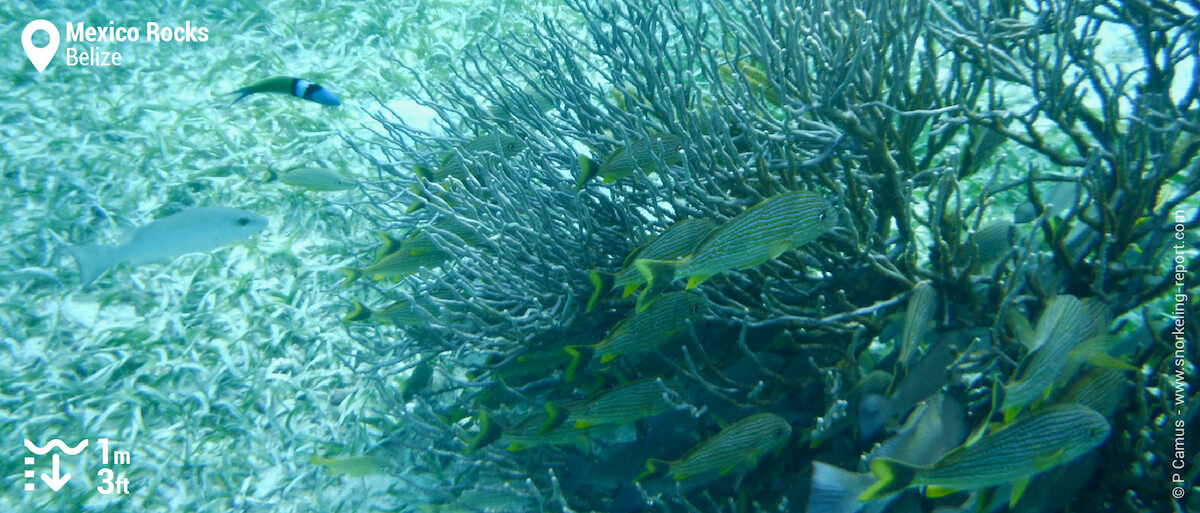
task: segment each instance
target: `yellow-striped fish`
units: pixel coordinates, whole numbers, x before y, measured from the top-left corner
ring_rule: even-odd
[[[356,181],[332,170],[321,168],[298,167],[287,171],[281,175],[271,170],[267,171],[267,182],[277,179],[286,184],[315,191],[338,191],[351,189],[358,185]]]
[[[889,396],[885,397],[875,394],[868,394],[858,402],[857,413],[857,420],[860,436],[865,439],[871,439],[882,429],[891,423],[892,419],[904,414],[921,401],[936,393],[949,380],[949,366],[957,360],[961,350],[960,342],[948,337],[944,337],[929,348],[927,353],[916,362],[902,380],[895,382]]]
[[[1012,250],[1018,235],[1014,224],[1009,221],[997,221],[981,227],[970,240],[974,245],[977,267],[986,271],[990,265]],[[966,265],[966,261],[962,261],[960,265]]]
[[[430,269],[440,267],[449,256],[440,250],[425,252],[418,250],[400,250],[385,256],[375,263],[361,268],[349,267],[339,269],[346,277],[342,284],[344,288],[364,276],[377,280],[387,278],[407,276],[416,272],[423,268]]]
[[[655,170],[660,159],[664,165],[678,164],[681,160],[681,152],[682,144],[679,136],[664,133],[652,135],[632,142],[627,146],[618,148],[601,163],[584,156],[580,157],[581,174],[577,182],[576,189],[581,189],[594,177],[598,175],[603,177],[603,183],[607,184],[622,178],[633,175],[636,171],[641,170],[647,174]]]
[[[917,466],[886,458],[875,458],[871,464],[871,471],[880,481],[858,497],[862,502],[885,497],[914,486],[927,486],[927,496],[938,497],[957,491],[973,490],[1015,483],[1012,503],[1018,500],[1024,485],[1032,476],[1073,460],[1103,443],[1109,435],[1110,426],[1102,415],[1084,406],[1072,404],[1051,406],[1025,415],[971,444],[955,449],[930,466]]]
[[[606,363],[620,356],[639,353],[652,350],[684,333],[687,329],[688,322],[699,319],[705,304],[705,299],[700,293],[681,291],[664,295],[654,301],[642,312],[636,312],[616,325],[605,339],[594,345],[579,345],[567,346],[564,350],[572,358],[567,368],[565,378],[572,382],[593,355],[600,355],[602,363]]]
[[[524,513],[538,509],[535,500],[524,492],[519,492],[506,483],[504,486],[486,486],[481,484],[472,489],[464,491],[452,500],[442,503],[434,503],[414,504],[415,510],[421,513]],[[410,511],[406,506],[402,511]]]
[[[400,395],[403,400],[408,400],[425,389],[431,383],[433,374],[433,367],[426,362],[420,362],[412,370],[409,376],[404,382],[400,390]]]
[[[326,467],[332,473],[348,475],[354,477],[361,477],[372,474],[382,473],[388,464],[387,460],[375,456],[364,455],[333,458],[318,456],[314,456],[308,461],[312,464]]]
[[[937,293],[930,282],[926,280],[917,284],[910,295],[904,319],[897,364],[906,369],[910,366],[912,359],[917,353],[918,347],[927,330],[932,326],[937,307]]]
[[[790,437],[792,429],[785,419],[770,413],[763,413],[750,416],[730,425],[714,436],[700,443],[678,460],[670,462],[656,459],[647,460],[646,469],[636,481],[667,475],[679,480],[716,471],[724,475],[744,465],[756,465],[760,457],[782,446]]]
[[[740,79],[744,79],[751,92],[761,94],[768,102],[777,107],[782,107],[782,97],[778,89],[772,86],[769,78],[763,70],[743,60],[735,63],[740,72]],[[733,68],[725,64],[720,64],[717,69],[723,80],[729,83],[736,83],[739,77],[735,77]]]
[[[637,259],[671,260],[681,258],[691,253],[717,225],[713,220],[690,218],[675,223],[654,239],[628,256],[622,269],[613,275],[593,270],[590,275],[595,289],[588,303],[587,311],[592,311],[602,295],[610,290],[618,287],[623,288],[622,297],[629,297],[646,281],[632,263]],[[611,278],[608,283],[604,282],[606,277]]]
[[[349,267],[339,269],[346,277],[341,286],[345,287],[364,276],[374,279],[397,278],[412,274],[423,268],[430,269],[439,267],[450,257],[434,241],[428,230],[437,229],[447,234],[447,242],[453,244],[461,243],[472,246],[483,242],[484,238],[469,227],[456,220],[441,220],[432,226],[412,232],[397,245],[394,239],[384,235],[384,243],[370,264],[361,268]]]
[[[420,325],[424,320],[418,313],[413,301],[405,299],[397,301],[387,306],[377,309],[367,307],[355,299],[352,305],[352,311],[343,318],[343,322],[361,322],[388,323],[398,326]]]
[[[492,355],[485,363],[485,368],[492,377],[501,381],[510,386],[517,386],[530,380],[544,378],[563,366],[569,361],[569,357],[564,352],[561,346],[550,347],[527,350],[519,354],[505,357]],[[468,377],[475,378],[483,374],[483,370],[468,371]]]
[[[467,159],[488,159],[484,162],[492,162],[498,158],[510,158],[517,154],[526,147],[520,140],[514,137],[496,133],[487,133],[480,136],[446,153],[437,168],[433,169],[420,165],[414,166],[414,173],[419,177],[428,181],[440,181],[452,176],[461,180],[467,175]]]
[[[1019,410],[1049,396],[1059,382],[1063,372],[1070,365],[1073,350],[1108,328],[1096,326],[1097,317],[1092,314],[1084,303],[1074,296],[1061,295],[1051,298],[1041,316],[1034,332],[1034,340],[1028,344],[1033,350],[1022,362],[1015,379],[1005,386],[1005,396],[1002,409],[1007,419],[1012,419]]]
[[[630,383],[607,392],[580,406],[571,408],[570,419],[577,430],[601,424],[624,424],[665,412],[672,408],[669,398],[677,403],[682,401],[679,393],[654,379],[645,379]]]
[[[1082,204],[1084,189],[1078,182],[1056,182],[1048,191],[1039,195],[1043,209],[1050,212],[1049,217],[1062,216],[1078,204]],[[1016,207],[1013,220],[1016,223],[1025,223],[1033,221],[1038,215],[1037,208],[1030,198]]]
[[[380,246],[377,247],[372,263],[379,261],[381,258],[398,250],[403,246],[405,240],[394,237],[386,232],[378,232],[377,235],[381,242]]]
[[[492,418],[491,413],[487,410],[482,410],[475,418],[478,425],[478,434],[468,442],[466,453],[470,454],[486,447],[500,439],[504,433],[504,430],[496,420]]]
[[[560,426],[543,433],[540,425],[526,428],[505,431],[499,439],[500,446],[505,447],[507,451],[516,452],[547,445],[575,445],[586,453],[593,438],[605,436],[618,427],[614,424],[604,424],[578,429],[571,426]]]
[[[1110,368],[1098,368],[1078,376],[1066,387],[1059,391],[1055,398],[1055,402],[1079,404],[1093,409],[1107,417],[1113,415],[1125,397],[1127,389],[1133,385],[1132,381],[1125,377],[1125,370]]]
[[[683,277],[689,278],[687,289],[693,288],[714,275],[728,270],[751,268],[779,256],[788,250],[815,240],[835,226],[837,218],[835,209],[817,193],[805,191],[794,191],[776,195],[748,209],[717,229],[688,257],[671,261],[638,259],[634,262],[652,290],[661,282],[663,286]]]

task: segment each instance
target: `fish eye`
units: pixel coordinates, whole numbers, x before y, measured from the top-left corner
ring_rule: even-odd
[[[244,226],[249,225],[251,221],[250,218],[244,216],[237,219],[236,222],[239,226]]]

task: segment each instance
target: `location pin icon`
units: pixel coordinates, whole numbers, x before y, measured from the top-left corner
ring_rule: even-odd
[[[22,34],[22,44],[27,56],[38,72],[42,72],[50,62],[55,55],[59,44],[60,38],[59,32],[54,24],[44,19],[37,19],[27,24],[24,28]],[[39,48],[33,44],[32,35],[39,30],[44,31],[49,35],[49,43],[44,47]]]

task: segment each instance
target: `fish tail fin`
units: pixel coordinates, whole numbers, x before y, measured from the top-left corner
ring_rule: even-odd
[[[416,183],[410,184],[410,190],[415,198],[411,204],[405,209],[405,215],[410,214],[424,207],[425,205],[425,195],[423,189]],[[414,172],[428,172],[428,168],[419,165],[414,167]],[[418,171],[419,168],[425,171]]]
[[[110,268],[119,263],[121,259],[115,247],[96,245],[85,245],[81,246],[70,246],[66,249],[76,261],[80,272],[82,285],[89,284]]]
[[[871,465],[871,472],[880,480],[857,497],[859,501],[869,501],[885,497],[894,494],[911,486],[916,475],[916,468],[899,461],[887,458],[879,457],[872,460]]]
[[[578,375],[584,366],[586,366],[594,354],[594,350],[592,346],[578,345],[564,347],[564,351],[571,357],[571,361],[569,362],[565,372],[564,378],[566,382],[572,382]]]
[[[427,181],[433,181],[433,173],[427,166],[419,164],[413,165],[413,171],[416,176]]]
[[[612,285],[612,276],[606,273],[603,273],[597,270],[591,270],[589,273],[589,279],[594,287],[594,291],[588,301],[586,311],[590,313],[598,303],[602,296]]]
[[[657,286],[664,285],[673,281],[675,272],[677,266],[675,262],[670,261],[643,259],[636,259],[634,264],[638,271],[647,282],[647,289],[653,289]]]
[[[642,259],[636,259],[634,265],[648,284],[639,296],[636,303],[636,312],[642,312],[650,302],[671,284],[674,280],[679,261],[669,261]]]
[[[230,103],[230,107],[248,96],[255,92],[249,87],[245,87],[226,94],[233,95],[239,95]]]
[[[362,305],[357,299],[353,300],[353,310],[341,320],[345,323],[357,321],[363,321],[369,319],[372,313],[371,309]]]
[[[862,474],[849,471],[820,462],[814,461],[808,510],[835,513],[855,513],[863,507],[858,497],[877,480],[870,474]]]
[[[471,453],[475,452],[487,446],[501,438],[503,431],[501,427],[494,421],[490,418],[490,414],[487,410],[483,410],[476,418],[479,425],[479,432],[477,436],[470,441],[466,452]]]
[[[381,231],[377,235],[381,242],[381,246],[376,250],[375,262],[377,262],[384,257],[393,253],[401,248],[403,241],[392,236],[386,232]]]
[[[644,311],[651,301],[650,300],[654,296],[653,292],[654,292],[651,288],[647,287],[647,289],[640,294],[637,299],[635,305],[635,313],[639,313]]]
[[[567,410],[551,402],[546,402],[545,407],[547,417],[546,421],[540,426],[537,434],[542,435],[562,425],[570,414]]]
[[[646,469],[634,479],[635,482],[640,482],[649,479],[653,479],[661,477],[667,474],[670,469],[670,462],[658,459],[651,458],[646,461]]]
[[[342,287],[345,288],[363,276],[362,270],[355,268],[345,267],[338,270],[347,277],[342,281]]]
[[[600,164],[594,160],[586,156],[580,155],[579,160],[581,171],[575,187],[576,191],[580,190],[593,178],[599,173]]]
[[[279,177],[278,173],[273,170],[274,169],[267,168],[265,173],[264,180],[263,180],[266,184],[274,181],[278,179]]]

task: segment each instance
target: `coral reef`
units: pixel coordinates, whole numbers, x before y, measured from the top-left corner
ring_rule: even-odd
[[[498,40],[500,58],[476,49],[443,81],[421,81],[413,94],[437,112],[446,134],[435,136],[410,128],[386,109],[377,114],[378,138],[347,140],[381,170],[367,200],[349,206],[387,233],[422,233],[450,257],[435,268],[357,285],[356,299],[414,300],[425,322],[407,326],[355,325],[348,328],[364,349],[349,362],[395,401],[387,415],[398,427],[381,445],[416,459],[399,466],[437,475],[445,485],[428,491],[431,502],[457,501],[475,509],[618,510],[629,495],[662,511],[785,511],[804,503],[813,459],[854,465],[873,440],[828,434],[852,415],[853,389],[877,369],[892,370],[896,331],[912,288],[927,281],[938,294],[932,337],[964,340],[943,388],[968,404],[972,423],[985,425],[996,382],[1009,381],[1024,350],[1018,320],[1035,318],[1056,294],[1092,298],[1109,308],[1125,359],[1139,368],[1102,456],[1107,469],[1071,499],[1083,509],[1126,511],[1169,509],[1156,484],[1168,482],[1165,417],[1176,417],[1167,391],[1175,337],[1167,333],[1176,225],[1196,227],[1200,132],[1197,19],[1171,4],[1155,2],[866,1],[598,2],[567,0],[578,17],[536,20],[532,38]],[[677,221],[699,218],[725,223],[767,198],[792,190],[817,191],[838,211],[838,225],[814,241],[750,268],[721,273],[699,286],[708,310],[677,342],[638,356],[620,358],[579,383],[564,381],[565,346],[592,344],[634,311],[632,298],[605,297],[589,314],[590,270],[619,271],[631,253]],[[672,460],[719,430],[718,424],[767,411],[787,420],[793,430],[789,443],[733,476],[632,485],[646,457]],[[674,379],[686,389],[667,423],[650,420],[601,433],[560,431],[542,406],[582,400],[609,380]],[[681,140],[679,158],[651,151],[636,157],[640,171],[604,184],[580,180],[580,155],[599,161],[656,133]],[[1131,68],[1109,64],[1100,44],[1105,37],[1123,37],[1136,44]],[[400,395],[399,385],[418,364],[440,370],[422,394]],[[562,438],[526,451],[505,450],[501,433]],[[417,177],[413,166],[435,169],[449,160],[463,170],[435,181]],[[523,146],[489,150],[470,143],[487,134],[504,134]],[[511,497],[487,508],[463,499],[467,491]],[[1046,198],[1055,183],[1072,185],[1072,198],[1050,204]],[[1009,224],[1016,203],[1029,203],[1028,223]],[[1178,416],[1197,421],[1194,401]],[[1193,250],[1184,272],[1197,271]]]

